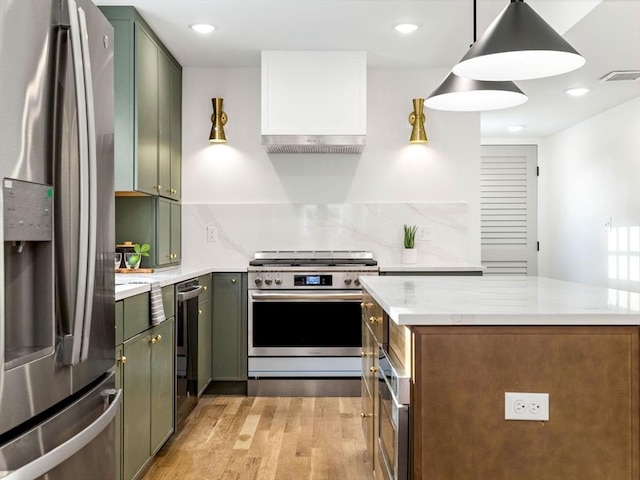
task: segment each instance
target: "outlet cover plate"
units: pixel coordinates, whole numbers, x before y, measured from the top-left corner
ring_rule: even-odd
[[[549,393],[537,393],[505,392],[505,420],[549,421]]]

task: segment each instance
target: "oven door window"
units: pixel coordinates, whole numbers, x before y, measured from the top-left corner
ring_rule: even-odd
[[[252,342],[254,347],[357,347],[361,345],[361,308],[359,302],[347,301],[266,301],[252,303]]]

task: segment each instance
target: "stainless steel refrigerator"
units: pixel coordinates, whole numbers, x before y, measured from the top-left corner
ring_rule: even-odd
[[[0,214],[0,234],[4,249],[0,279],[0,479],[115,479],[115,416],[120,403],[120,392],[114,389],[114,270],[113,123],[113,28],[90,0],[1,0],[0,5]]]

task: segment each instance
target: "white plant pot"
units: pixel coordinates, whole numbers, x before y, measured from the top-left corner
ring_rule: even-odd
[[[416,264],[417,262],[417,249],[413,248],[404,248],[402,251],[401,262],[404,264]]]

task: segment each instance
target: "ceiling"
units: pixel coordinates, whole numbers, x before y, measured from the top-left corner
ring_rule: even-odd
[[[98,5],[134,5],[181,64],[186,67],[259,67],[261,50],[366,50],[369,68],[441,68],[444,76],[464,54],[473,40],[474,0],[93,0]],[[482,137],[542,138],[557,132],[640,94],[640,81],[600,82],[600,78],[614,70],[640,70],[640,0],[527,0],[528,4],[586,58],[586,65],[576,71],[550,78],[516,82],[529,97],[529,101],[521,106],[481,114]],[[476,0],[476,21],[478,37],[507,4],[509,0]],[[416,23],[420,27],[414,34],[402,35],[393,30],[394,24],[407,22]],[[217,30],[205,36],[187,28],[193,23],[211,23]],[[565,89],[582,85],[592,90],[584,96],[577,98],[565,95]],[[516,124],[527,126],[520,133],[510,134],[505,127]],[[425,98],[432,92],[424,91]]]

